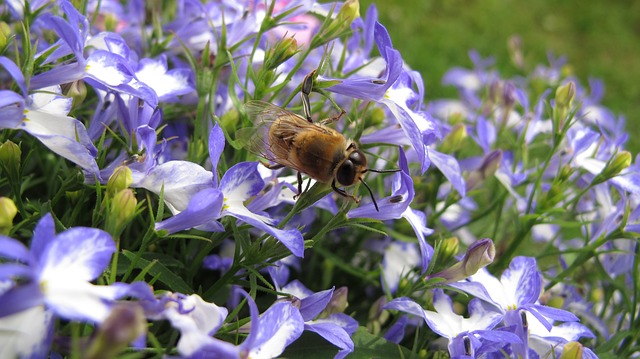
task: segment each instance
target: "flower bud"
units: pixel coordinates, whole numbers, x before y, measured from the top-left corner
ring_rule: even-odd
[[[510,57],[512,62],[517,69],[524,69],[524,57],[522,49],[523,47],[522,42],[522,38],[516,35],[512,35],[508,40],[508,48]]]
[[[359,0],[347,0],[342,5],[337,15],[334,19],[327,19],[316,36],[314,36],[311,42],[311,48],[315,48],[323,45],[332,40],[341,36],[347,32],[350,31],[353,20],[360,16],[359,9]]]
[[[466,125],[459,123],[454,125],[451,130],[444,139],[440,148],[441,151],[445,153],[453,153],[459,150],[462,146],[463,141],[468,137],[466,130]]]
[[[570,81],[565,84],[557,88],[555,100],[556,100],[556,106],[558,106],[566,108],[570,107],[572,102],[575,97],[576,91],[576,84],[572,81]]]
[[[348,0],[343,3],[337,16],[336,21],[346,23],[350,28],[352,21],[359,17],[360,17],[359,8],[359,0]]]
[[[490,239],[486,238],[475,242],[469,247],[463,259],[465,274],[466,272],[466,277],[473,275],[480,269],[493,262],[495,255],[495,247],[493,241]]]
[[[475,242],[470,246],[461,261],[446,269],[438,273],[426,277],[425,280],[427,280],[435,277],[444,278],[447,283],[455,282],[466,278],[474,274],[480,269],[493,262],[495,255],[495,247],[491,239],[486,238]]]
[[[132,190],[130,189],[124,189],[114,195],[112,200],[107,225],[108,232],[114,236],[118,236],[124,228],[127,223],[134,217],[137,205],[137,200]]]
[[[268,71],[276,69],[280,65],[293,56],[299,51],[298,45],[296,39],[292,37],[287,37],[289,38],[284,38],[276,43],[274,46],[268,49],[265,55],[264,65],[263,68]]]
[[[138,305],[132,302],[122,303],[114,307],[109,315],[99,328],[86,354],[86,358],[94,359],[111,358],[116,357],[119,352],[126,348],[128,344],[146,332],[147,328],[147,323],[145,318],[143,309]]]
[[[579,359],[583,358],[583,345],[577,342],[569,342],[564,345],[562,353],[559,358],[562,359]]]
[[[484,159],[480,167],[480,171],[484,179],[488,178],[490,176],[494,175],[497,170],[500,166],[502,160],[503,154],[501,150],[494,150],[487,155]]]
[[[18,176],[21,160],[21,150],[19,146],[13,142],[7,139],[0,147],[0,168],[4,168],[11,173],[8,174]]]
[[[343,313],[348,306],[347,296],[348,296],[348,287],[341,287],[333,291],[332,297],[326,307],[320,315],[321,318],[327,317],[335,313]]]
[[[116,168],[113,173],[108,180],[107,185],[107,192],[110,196],[114,196],[115,194],[120,192],[125,189],[129,188],[133,181],[131,169],[126,166],[121,166]]]
[[[459,250],[459,241],[457,237],[449,237],[441,242],[441,244],[438,257],[438,261],[443,263],[457,254]]]
[[[87,95],[87,90],[84,81],[80,80],[63,85],[63,94],[68,97],[72,98],[72,107],[77,107],[84,102]]]
[[[14,202],[10,198],[6,197],[0,197],[0,234],[7,235],[9,231],[13,225],[13,220],[17,213],[17,208]]]
[[[230,134],[235,132],[239,128],[238,124],[240,119],[237,109],[233,108],[221,115],[219,122],[221,126],[226,132]]]
[[[514,105],[516,101],[516,88],[514,84],[510,81],[508,81],[504,83],[502,90],[502,94],[501,98],[503,105],[507,108],[512,108]]]
[[[12,32],[10,27],[6,22],[2,21],[0,21],[0,50],[5,48],[9,43],[10,40],[12,36]]]
[[[592,186],[602,183],[616,176],[631,165],[632,157],[631,153],[627,151],[620,151],[611,158],[607,163],[603,169],[592,181]]]
[[[494,174],[500,166],[502,160],[503,154],[501,150],[495,150],[486,155],[479,169],[471,172],[465,180],[466,184],[466,189],[468,191],[476,187],[486,179]]]

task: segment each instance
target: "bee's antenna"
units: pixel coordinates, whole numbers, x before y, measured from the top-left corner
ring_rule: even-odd
[[[379,212],[379,209],[373,193],[372,192],[372,191],[365,181],[362,179],[360,179],[360,180],[367,189],[369,192],[373,203],[375,207],[377,212]]]

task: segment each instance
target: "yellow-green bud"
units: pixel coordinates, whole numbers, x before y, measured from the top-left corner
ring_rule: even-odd
[[[6,235],[9,231],[13,225],[13,220],[17,213],[17,208],[14,202],[10,198],[6,197],[0,197],[0,234]]]
[[[444,262],[453,257],[458,253],[459,249],[459,241],[457,237],[449,237],[441,242],[440,251],[438,256],[438,260]]]
[[[359,17],[360,17],[359,8],[359,0],[348,0],[343,3],[337,16],[337,21],[346,23],[350,28],[352,21]]]
[[[0,147],[0,169],[6,169],[7,175],[10,179],[18,180],[19,172],[20,174],[21,156],[21,150],[19,146],[13,142],[7,139]]]
[[[84,81],[80,80],[63,85],[63,94],[68,97],[72,98],[72,107],[75,108],[79,106],[79,105],[83,103],[87,95],[87,90]]]
[[[572,81],[570,81],[565,84],[557,88],[555,100],[556,100],[556,106],[558,106],[566,108],[570,107],[572,102],[575,97],[576,91],[576,84]]]
[[[113,236],[117,236],[124,228],[127,223],[132,219],[135,214],[137,204],[137,200],[132,190],[130,189],[124,189],[114,195],[111,201],[111,206],[108,221],[108,230]]]
[[[360,16],[359,9],[359,0],[347,0],[342,5],[336,17],[324,23],[318,34],[314,36],[311,42],[311,48],[316,48],[332,40],[341,36],[347,32],[350,31],[353,20]]]
[[[569,342],[564,345],[562,353],[559,358],[560,359],[579,359],[583,358],[583,345],[577,342]]]
[[[126,166],[121,166],[116,168],[113,173],[110,177],[107,184],[107,192],[110,196],[114,196],[115,194],[120,192],[125,189],[129,188],[133,181],[131,169]]]
[[[292,37],[288,37],[281,40],[277,42],[274,46],[267,50],[267,52],[265,55],[264,65],[264,69],[269,70],[277,69],[276,68],[294,55],[299,51],[298,45],[296,39]]]
[[[548,300],[549,301],[545,304],[548,306],[560,309],[562,309],[564,304],[564,298],[563,298],[559,296],[555,296]]]
[[[620,151],[612,157],[603,170],[597,175],[595,177],[593,181],[593,185],[601,183],[614,177],[621,173],[625,169],[631,165],[632,157],[631,153],[627,151]]]
[[[145,318],[143,309],[137,304],[133,302],[125,302],[114,307],[108,317],[99,327],[88,351],[85,357],[91,359],[101,359],[114,358],[132,342],[146,332],[147,328],[147,323]]]
[[[239,121],[239,114],[236,108],[232,108],[221,116],[219,122],[221,126],[225,131],[226,133],[233,134],[237,130]]]
[[[461,148],[464,140],[468,137],[465,124],[459,123],[454,125],[449,133],[444,139],[441,146],[440,150],[445,153],[453,153],[457,151]]]
[[[12,32],[10,27],[6,22],[2,21],[0,21],[0,49],[2,49],[6,47],[7,46],[12,35]]]

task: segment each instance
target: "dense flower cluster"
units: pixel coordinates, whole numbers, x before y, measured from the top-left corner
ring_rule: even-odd
[[[474,69],[452,68],[443,81],[459,90],[459,98],[424,101],[425,87],[420,74],[407,67],[372,5],[361,18],[358,0],[323,4],[312,0],[143,2],[88,1],[82,8],[68,1],[8,1],[0,6],[0,172],[0,294],[0,357],[40,358],[52,353],[90,358],[116,357],[123,352],[194,358],[245,358],[300,357],[313,345],[319,356],[340,358],[359,352],[391,357],[418,351],[428,357],[477,358],[527,357],[595,358],[597,353],[619,356],[637,355],[639,317],[636,237],[640,230],[640,170],[625,148],[624,122],[600,104],[602,84],[593,80],[587,89],[565,72],[562,58],[514,78],[502,78],[489,60],[471,52]],[[261,99],[336,129],[361,148],[368,158],[366,176],[344,190],[266,162],[253,147],[257,117],[243,104]],[[260,113],[269,122],[289,112]],[[629,333],[612,341],[613,332]]]

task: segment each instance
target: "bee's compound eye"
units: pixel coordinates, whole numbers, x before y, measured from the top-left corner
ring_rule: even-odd
[[[336,178],[339,183],[345,186],[351,185],[355,182],[355,178],[356,174],[353,162],[349,158],[343,162],[343,163],[339,168],[336,175]]]
[[[365,155],[359,150],[357,150],[352,152],[349,156],[349,160],[351,161],[354,166],[366,167],[367,163],[367,161]]]

